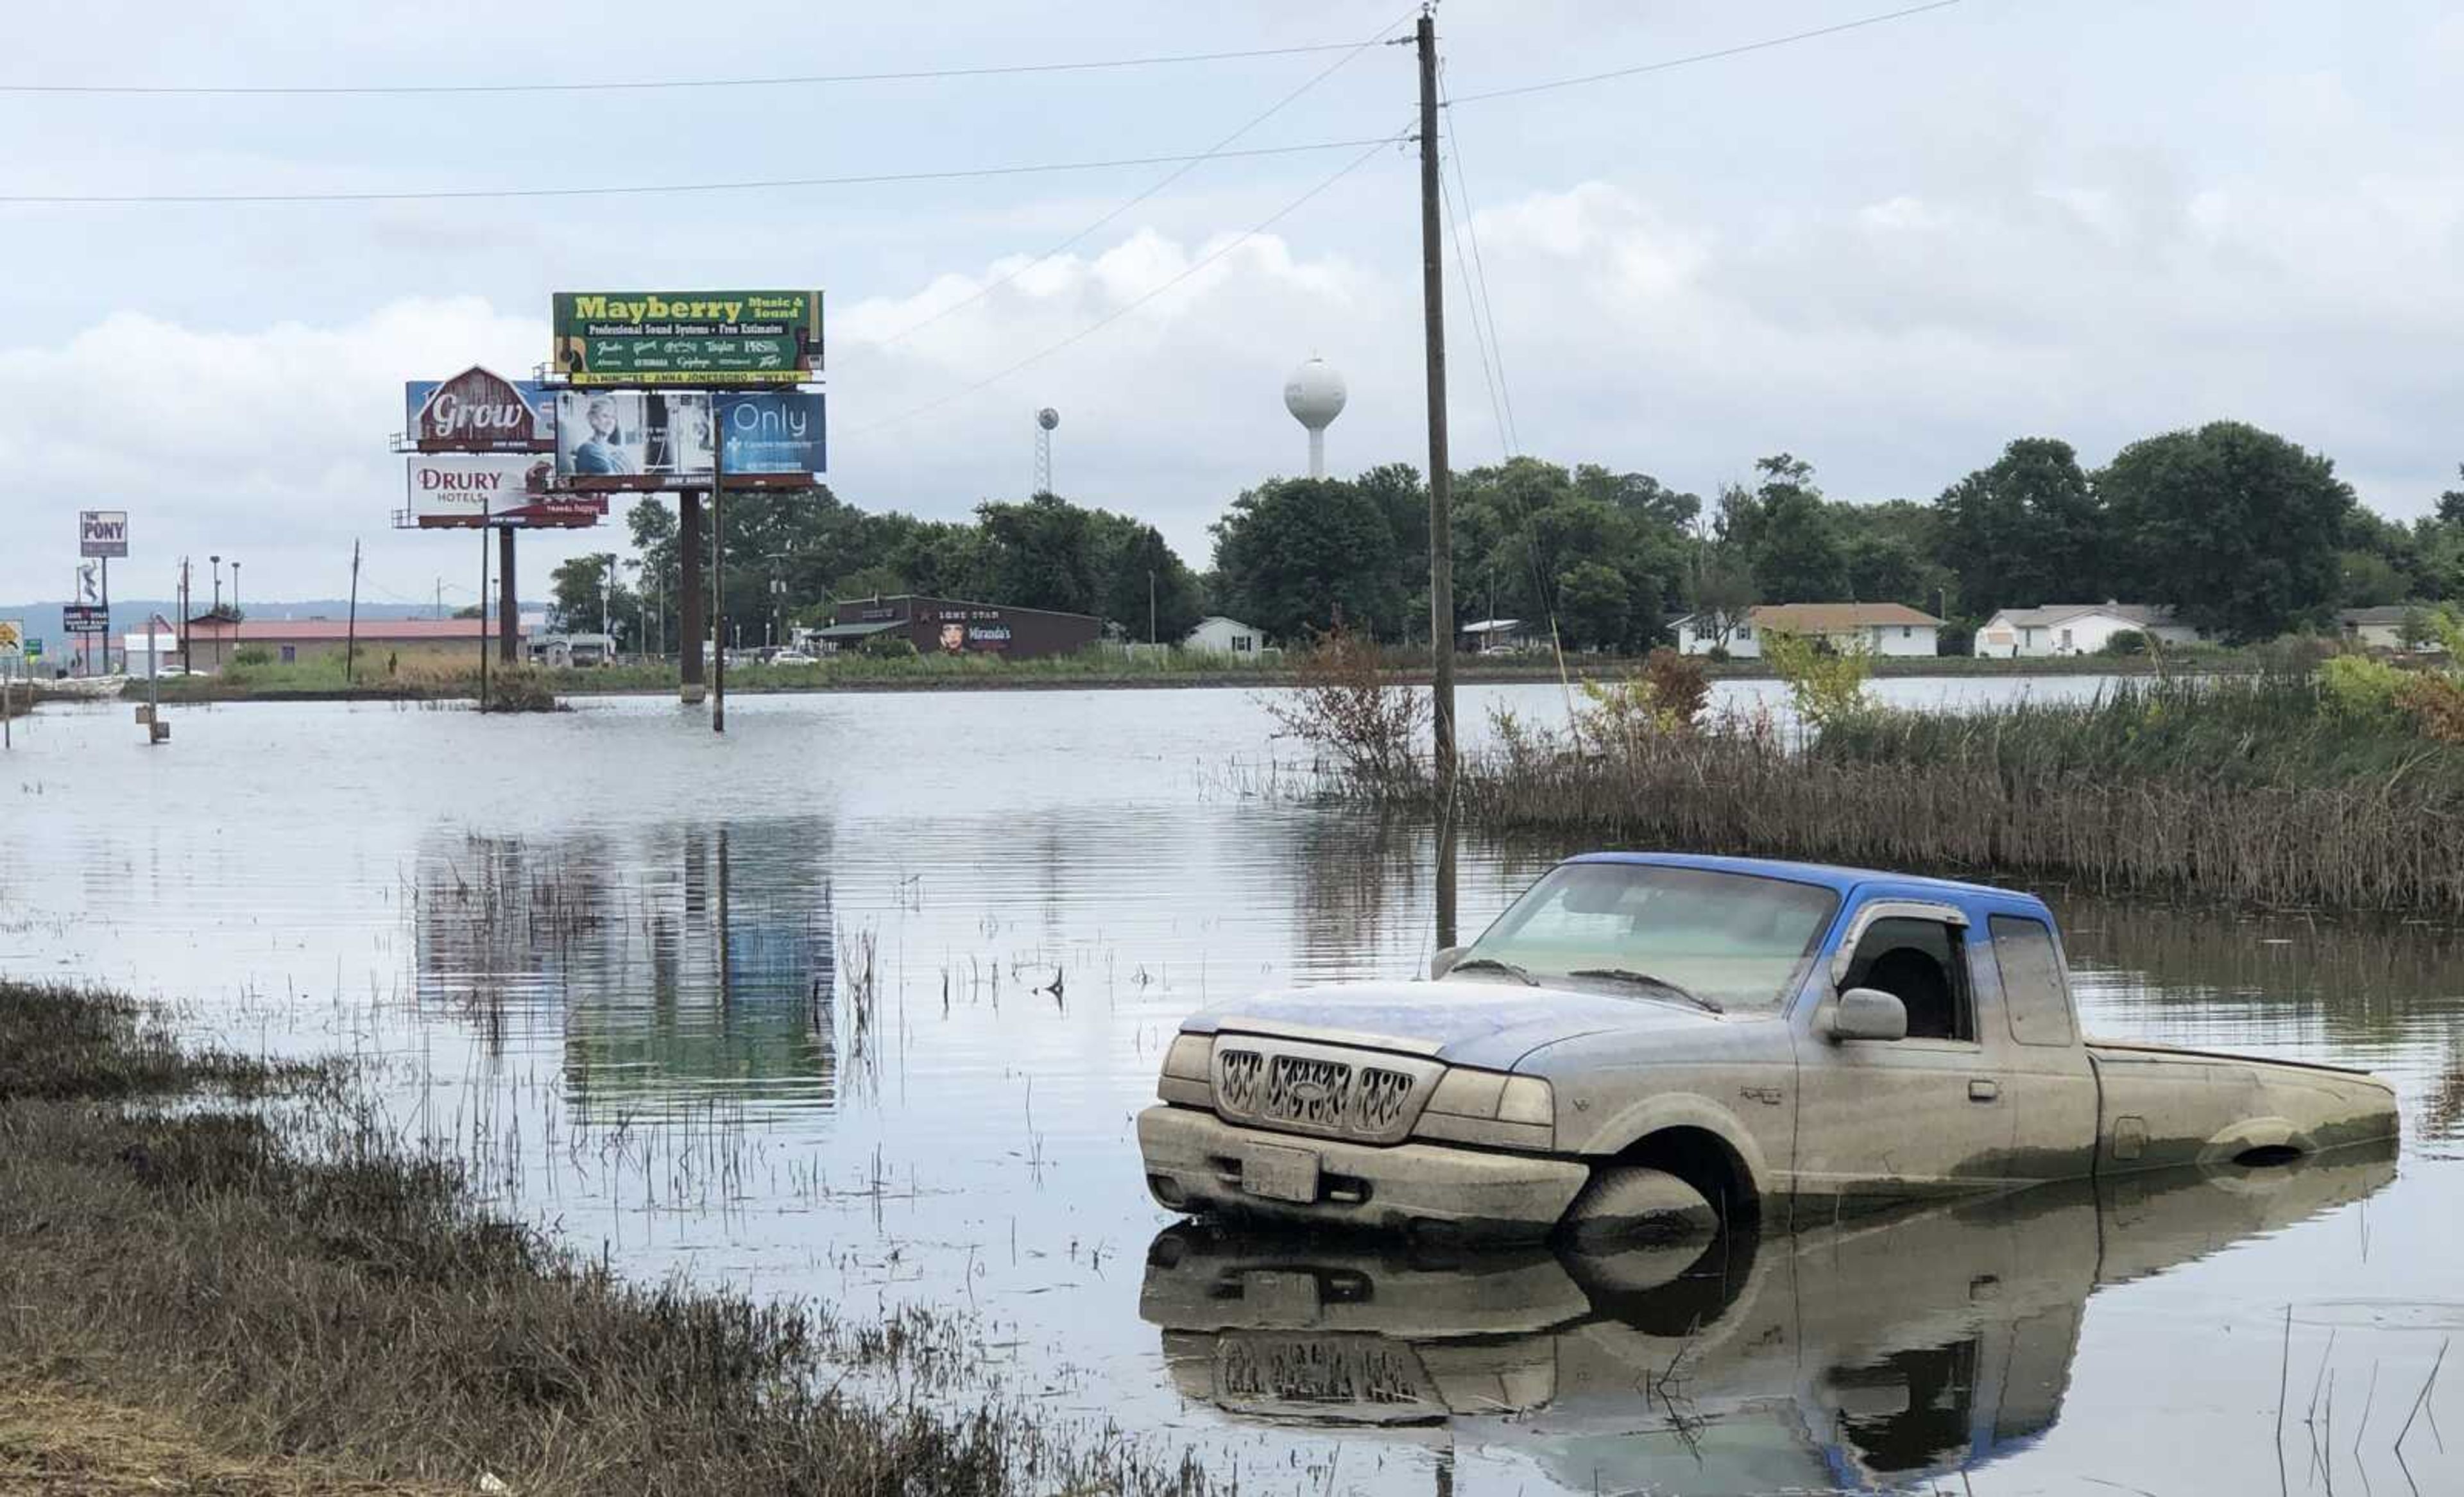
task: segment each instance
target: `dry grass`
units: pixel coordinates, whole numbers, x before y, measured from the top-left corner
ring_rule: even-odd
[[[240,1459],[214,1451],[202,1431],[176,1419],[64,1388],[12,1376],[0,1379],[0,1490],[44,1497],[158,1497],[170,1491],[205,1497],[436,1497],[472,1491],[474,1485],[370,1480],[300,1458]]]
[[[269,1091],[303,1078],[226,1056],[189,1067],[126,1001],[0,984],[0,1054],[15,1062],[0,1122],[0,1357],[28,1385],[170,1420],[236,1463],[304,1461],[372,1483],[437,1483],[469,1491],[485,1471],[523,1493],[1003,1493],[1089,1486],[1114,1492],[1192,1493],[1205,1485],[1193,1467],[1145,1462],[1108,1431],[1053,1430],[1028,1411],[930,1401],[963,1363],[944,1327],[843,1327],[819,1308],[617,1278],[530,1230],[479,1212],[453,1162],[404,1155],[320,1072],[271,1112],[201,1109],[177,1094],[201,1077],[225,1090]],[[902,1401],[883,1407],[836,1395],[836,1379],[867,1357],[893,1366]]]
[[[2319,783],[2251,783],[2217,775],[2172,773],[2107,776],[2058,762],[2029,764],[2012,757],[1872,760],[1834,750],[1794,753],[1770,732],[1733,725],[1721,732],[1646,736],[1605,755],[1529,742],[1467,763],[1458,790],[1464,824],[1593,845],[1650,846],[1940,871],[2059,876],[2096,893],[2170,893],[2256,906],[2464,914],[2464,803],[2436,776],[2365,776]]]

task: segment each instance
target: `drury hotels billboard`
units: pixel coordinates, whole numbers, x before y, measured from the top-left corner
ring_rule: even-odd
[[[407,382],[405,435],[411,447],[420,451],[546,451],[554,450],[554,394],[536,383],[509,380],[475,365],[449,380]]]
[[[128,554],[127,514],[123,511],[81,511],[79,517],[79,556],[86,558],[126,558]]]
[[[823,368],[823,293],[817,290],[669,293],[559,293],[552,299],[554,368],[570,384],[581,386],[792,385],[810,382]]]
[[[607,500],[600,495],[551,492],[549,485],[553,466],[546,456],[490,453],[416,454],[407,460],[408,519],[417,528],[509,527],[576,528],[593,525],[607,512]]]

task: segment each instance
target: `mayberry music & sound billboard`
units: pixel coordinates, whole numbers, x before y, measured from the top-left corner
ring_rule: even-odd
[[[552,297],[553,368],[575,386],[688,385],[707,388],[809,383],[823,368],[823,293],[816,290],[668,293],[624,292],[559,293]]]

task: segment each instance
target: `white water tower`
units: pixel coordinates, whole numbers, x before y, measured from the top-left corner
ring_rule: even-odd
[[[1313,355],[1287,378],[1283,395],[1287,409],[1309,431],[1309,475],[1315,480],[1325,477],[1325,429],[1344,410],[1348,391],[1342,376],[1322,359]]]

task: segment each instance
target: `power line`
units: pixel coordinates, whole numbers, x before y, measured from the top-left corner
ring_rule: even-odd
[[[1503,403],[1499,423],[1503,444],[1509,458],[1522,451],[1503,358],[1503,348],[1487,283],[1458,136],[1450,111],[1441,116],[1455,171],[1455,187],[1450,201],[1460,201],[1458,218],[1471,245],[1471,273],[1466,278],[1466,303],[1476,284],[1478,312],[1475,328],[1484,318],[1486,321],[1488,352],[1484,355],[1484,371],[1486,375],[1488,359],[1494,358],[1495,383],[1491,400]],[[1460,268],[1464,256],[1458,241],[1456,256]],[[1445,99],[1441,77],[1441,103]]]
[[[1332,43],[1107,59],[862,73],[679,79],[647,79],[556,82],[339,85],[239,85],[55,84],[0,83],[0,95],[183,97],[294,97],[555,94],[816,86],[1074,73],[1243,60],[1344,51],[1353,43]]]
[[[1213,160],[1273,157],[1391,143],[1391,136],[1199,153],[843,176],[596,187],[270,193],[81,195],[76,194],[0,194],[0,205],[91,207],[181,205],[235,205],[594,197],[749,191],[978,179],[1106,169]]]
[[[1451,241],[1485,385],[1503,454],[1509,459],[1514,453],[1499,395],[1498,385],[1489,355],[1490,335],[1484,329],[1481,308],[1472,284],[1469,262],[1463,251],[1462,228],[1463,211],[1458,205],[1455,189],[1441,177],[1441,185],[1444,197],[1445,220]]]
[[[978,302],[1034,269],[1059,256],[1142,203],[1151,199],[1208,161],[1221,158],[1238,140],[1318,86],[1371,47],[1378,45],[1413,13],[1409,11],[1375,34],[1345,51],[1343,55],[1217,142],[1207,152],[1193,158],[1030,261],[984,284],[970,295],[928,316],[883,341],[881,346],[890,346]]]
[[[1871,27],[1950,8],[1962,0],[1931,0],[1925,3],[1815,29],[1683,56],[1614,70],[1455,97],[1449,106],[1520,96],[1643,75],[1763,51]]]
[[[1180,273],[1078,331],[969,385],[877,423],[857,429],[847,435],[861,437],[892,428],[976,393],[1097,333],[1171,290],[1254,239],[1359,168],[1381,150],[1411,138],[1407,130],[1369,143],[1369,148],[1238,236],[1192,263]]]

